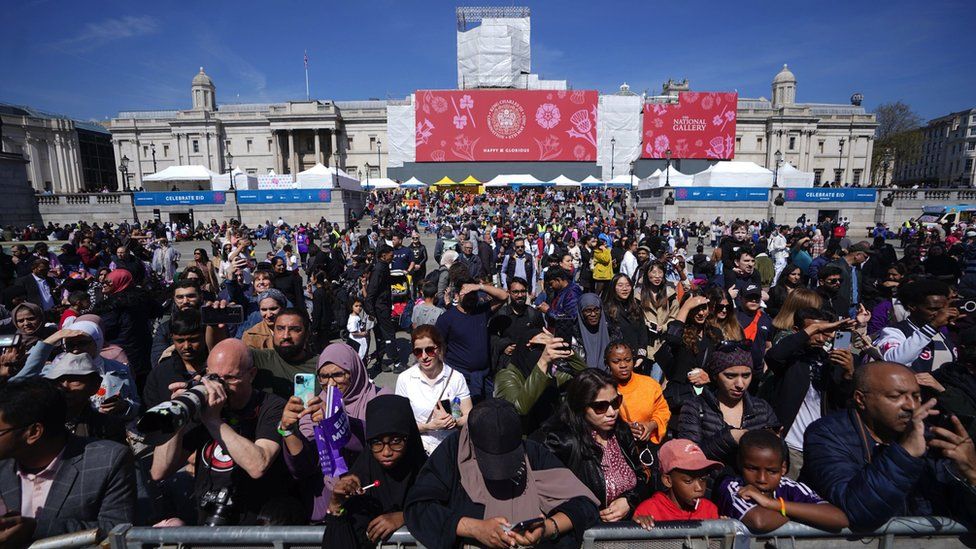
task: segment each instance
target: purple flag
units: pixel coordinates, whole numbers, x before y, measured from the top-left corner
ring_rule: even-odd
[[[340,392],[336,386],[327,387],[325,410],[325,415],[322,421],[314,426],[315,439],[318,450],[320,464],[324,477],[337,477],[349,471],[344,459],[340,454],[340,450],[346,445],[350,438],[351,432],[349,421],[344,409]]]

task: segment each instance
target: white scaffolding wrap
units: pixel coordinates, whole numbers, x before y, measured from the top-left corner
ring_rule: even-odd
[[[458,89],[466,89],[484,87],[517,87],[525,82],[522,76],[530,73],[530,19],[526,18],[487,18],[482,20],[479,27],[457,33],[458,79]]]
[[[387,105],[387,129],[388,153],[387,163],[389,167],[401,167],[406,162],[414,162],[416,158],[415,125],[415,117],[413,100],[410,105]]]
[[[611,151],[613,155],[613,177],[630,174],[630,163],[637,159],[640,153],[642,122],[641,115],[642,97],[634,95],[601,95],[599,99],[597,122],[598,126],[597,137],[597,164],[602,167],[602,180],[611,180]],[[611,139],[615,140],[611,146]]]

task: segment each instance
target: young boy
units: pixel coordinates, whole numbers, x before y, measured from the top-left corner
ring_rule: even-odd
[[[840,509],[822,500],[812,489],[801,483],[784,476],[787,471],[786,450],[783,441],[773,432],[766,430],[758,430],[745,433],[739,441],[738,458],[742,476],[724,478],[715,489],[713,496],[721,514],[739,520],[755,533],[765,533],[777,529],[792,519],[819,529],[836,531],[848,526],[848,519]]]
[[[718,508],[710,501],[704,498],[709,474],[714,470],[723,468],[722,463],[707,459],[701,449],[692,441],[685,439],[673,439],[660,447],[658,455],[662,482],[668,491],[655,493],[651,498],[641,503],[634,512],[634,521],[646,528],[652,528],[655,521],[719,519]]]
[[[59,323],[59,329],[63,328],[65,322],[68,318],[80,316],[82,310],[85,310],[91,307],[89,295],[83,291],[75,291],[70,293],[67,299],[69,306],[61,315]]]
[[[437,307],[434,303],[435,297],[437,293],[437,285],[432,281],[423,281],[422,288],[423,302],[419,303],[414,307],[411,319],[413,328],[427,324],[431,325],[435,324],[440,315],[444,313],[444,309]]]

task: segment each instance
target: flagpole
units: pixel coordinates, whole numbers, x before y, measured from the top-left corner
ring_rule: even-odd
[[[309,87],[308,68],[308,61],[307,50],[305,50],[304,59],[305,76],[306,90],[306,100],[309,101],[310,99]]]

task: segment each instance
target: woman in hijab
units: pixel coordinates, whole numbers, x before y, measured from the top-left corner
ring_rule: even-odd
[[[92,406],[101,413],[120,416],[124,419],[135,419],[140,409],[140,401],[136,385],[127,365],[113,360],[103,358],[100,354],[105,339],[97,321],[75,319],[69,327],[55,332],[44,340],[38,341],[28,355],[24,368],[11,379],[15,380],[47,374],[55,360],[60,356],[67,353],[78,354],[87,353],[92,359],[101,377],[101,385],[97,393],[91,397]],[[51,362],[47,361],[48,356],[58,353]]]
[[[367,451],[363,452],[352,466],[349,473],[338,480],[334,487],[330,509],[334,515],[344,508],[345,525],[353,530],[353,537],[360,547],[375,547],[378,542],[388,540],[392,533],[404,525],[403,511],[407,493],[427,459],[416,423],[411,421],[412,411],[408,398],[396,395],[382,395],[371,400],[366,409],[366,429]],[[367,492],[362,491],[362,487],[379,483]],[[340,524],[329,524],[335,530]]]
[[[273,331],[274,323],[279,311],[287,307],[287,299],[283,293],[273,288],[260,293],[256,299],[261,319],[245,331],[241,339],[250,349],[273,349]]]
[[[496,374],[494,395],[498,398],[511,402],[522,419],[523,432],[531,433],[541,425],[555,410],[558,406],[563,385],[577,373],[587,367],[586,363],[570,350],[566,349],[563,342],[557,341],[550,334],[537,330],[520,333],[516,339],[515,346],[509,365]],[[564,361],[563,368],[558,368],[553,365],[556,360]],[[555,384],[550,382],[555,378]]]
[[[498,399],[487,399],[473,408],[467,424],[459,432],[448,437],[429,458],[408,494],[404,515],[408,529],[421,544],[430,549],[447,549],[465,543],[494,547],[523,546],[580,547],[583,531],[597,522],[596,498],[555,456],[539,443],[529,440],[523,441],[519,416],[511,403]],[[530,519],[539,519],[524,530],[512,530],[511,526]]]
[[[92,312],[101,318],[106,341],[117,344],[124,350],[129,360],[129,366],[137,381],[137,386],[141,386],[150,369],[150,357],[152,337],[151,319],[156,317],[161,306],[152,300],[146,292],[134,284],[132,274],[123,269],[116,269],[106,275],[103,284],[103,292],[106,296],[104,300],[96,306]]]
[[[44,321],[45,316],[41,307],[33,303],[25,301],[14,308],[11,313],[16,331],[21,340],[20,345],[24,352],[30,351],[37,342],[42,340],[53,333],[56,328],[52,325],[47,325]]]
[[[315,441],[314,422],[321,419],[322,404],[328,399],[325,388],[304,406],[301,398],[293,396],[287,402],[280,425],[281,431],[293,431],[297,423],[300,433],[284,437],[284,457],[286,465],[294,478],[301,481],[302,496],[308,506],[312,509],[311,520],[315,522],[324,520],[327,513],[335,478],[323,477]],[[342,396],[343,407],[348,419],[352,436],[340,452],[346,463],[354,463],[364,448],[366,439],[365,434],[366,408],[369,401],[380,395],[389,394],[388,390],[379,388],[372,383],[357,352],[344,343],[334,343],[325,348],[319,356],[317,374],[319,387],[336,386]]]
[[[573,351],[585,359],[587,367],[591,368],[606,369],[603,360],[603,354],[606,347],[611,341],[620,338],[619,331],[615,326],[611,326],[603,312],[603,306],[599,297],[592,293],[585,293],[579,299],[577,321]]]

